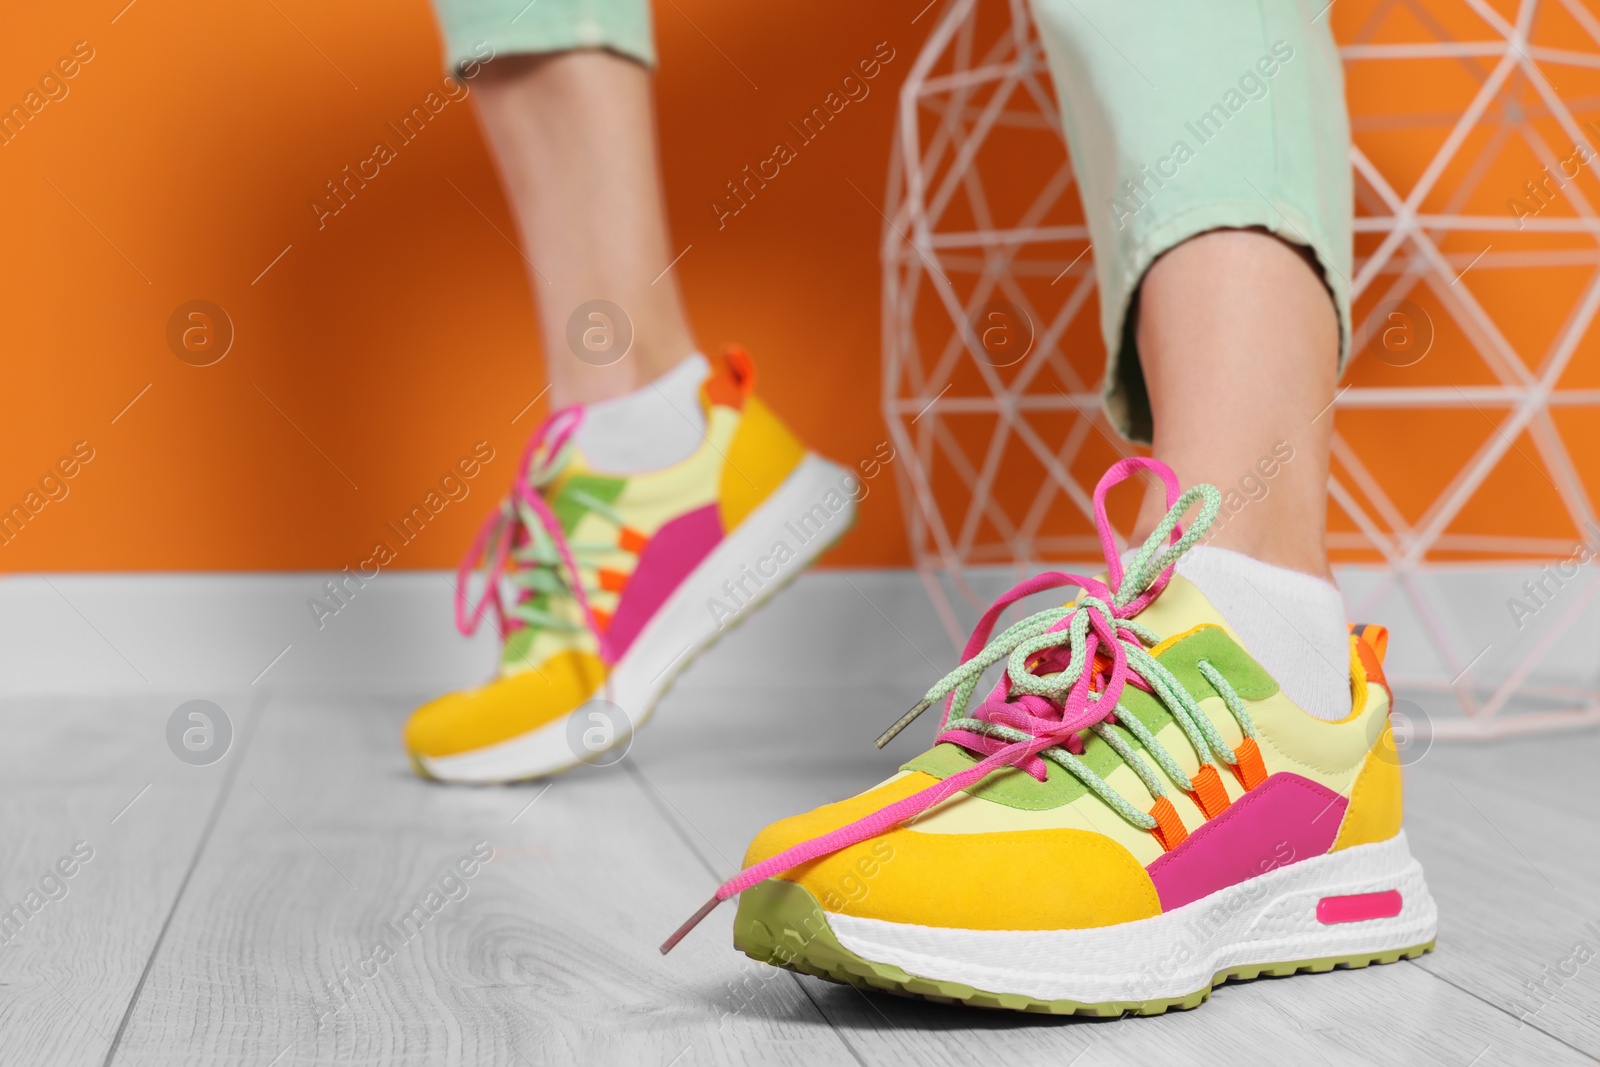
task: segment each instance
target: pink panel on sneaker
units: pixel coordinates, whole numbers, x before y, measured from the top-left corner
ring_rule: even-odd
[[[1317,905],[1317,918],[1320,923],[1327,925],[1393,917],[1399,915],[1403,905],[1402,897],[1398,889],[1379,892],[1322,898]]]
[[[1192,833],[1183,843],[1147,866],[1165,912],[1279,867],[1327,853],[1334,841],[1345,812],[1346,798],[1302,776],[1280,771],[1232,804],[1227,810]]]
[[[662,526],[646,544],[637,567],[627,582],[607,632],[614,655],[620,658],[649,620],[684,579],[722,539],[724,534],[717,505],[712,504],[681,515]]]

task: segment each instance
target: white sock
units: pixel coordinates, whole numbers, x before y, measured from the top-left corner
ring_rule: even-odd
[[[660,469],[687,459],[702,443],[707,422],[699,400],[699,388],[712,369],[703,354],[693,353],[665,375],[622,397],[585,405],[583,419],[573,437],[587,464],[595,470],[621,474],[638,473]]]
[[[1346,718],[1352,711],[1349,634],[1343,598],[1336,585],[1297,571],[1268,564],[1236,552],[1210,546],[1198,546],[1189,550],[1177,565],[1178,572],[1196,585],[1243,641],[1247,649],[1278,682],[1287,696],[1301,709],[1318,718],[1332,721]]]

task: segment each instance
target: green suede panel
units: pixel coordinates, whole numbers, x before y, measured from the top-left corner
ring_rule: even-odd
[[[586,506],[573,500],[567,493],[568,488],[581,490],[607,504],[613,503],[621,494],[626,484],[625,479],[588,474],[574,474],[563,483],[561,490],[551,502],[552,509],[560,522],[564,533],[570,536],[580,520],[589,510]]]
[[[1263,699],[1277,692],[1279,687],[1269,674],[1219,627],[1206,626],[1170,646],[1158,659],[1197,700],[1218,694],[1199,671],[1197,664],[1201,659],[1207,661],[1223,675],[1242,699],[1253,700]]]
[[[1197,668],[1199,660],[1209,661],[1235,688],[1241,697],[1248,700],[1262,699],[1278,691],[1278,685],[1262,667],[1219,628],[1208,626],[1173,644],[1157,658],[1198,701],[1218,694]],[[1062,766],[1046,760],[1047,777],[1044,783],[1013,767],[994,772],[965,792],[1018,810],[1049,810],[1071,802],[1089,791],[1083,783]],[[925,772],[941,780],[976,764],[978,759],[955,744],[940,744],[903,765],[902,770]],[[1132,686],[1125,687],[1121,701],[1122,708],[1137,717],[1154,735],[1174,719],[1172,715],[1156,697]],[[1093,771],[1105,778],[1123,761],[1113,748],[1097,735],[1089,734],[1080,760]],[[1136,736],[1117,726],[1118,735],[1137,751],[1143,748]]]
[[[1017,768],[1005,768],[991,773],[982,781],[966,790],[975,796],[1021,810],[1049,810],[1071,802],[1086,791],[1086,787],[1075,777],[1059,765],[1047,762],[1047,778],[1043,783]],[[957,745],[946,743],[938,745],[904,765],[902,770],[923,771],[941,780],[973,766],[979,760]],[[1101,741],[1101,748],[1110,749]]]
[[[526,663],[536,632],[530,627],[521,627],[507,636],[502,651],[501,659],[502,667],[537,666]]]

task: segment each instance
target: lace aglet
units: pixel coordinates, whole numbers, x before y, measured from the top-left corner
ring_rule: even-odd
[[[875,742],[875,747],[880,749],[884,747],[913,722],[933,703],[930,699],[924,698],[903,715],[880,735]]]
[[[714,895],[665,941],[660,947],[660,952],[663,956],[668,953],[690,932],[721,903],[721,898]]]

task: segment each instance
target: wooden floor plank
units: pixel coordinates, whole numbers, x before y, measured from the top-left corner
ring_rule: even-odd
[[[16,696],[0,701],[0,825],[4,831],[4,852],[0,856],[0,907],[13,916],[13,926],[0,928],[0,1064],[99,1064],[105,1058],[219,799],[231,761],[238,758],[244,742],[236,732],[230,753],[208,767],[182,763],[166,745],[167,718],[188,696],[141,692],[124,697]],[[250,696],[211,694],[239,729],[248,722]]]
[[[656,946],[682,918],[683,902],[700,896],[709,875],[656,808],[620,767],[571,775],[548,787],[461,789],[420,783],[405,767],[396,743],[407,706],[394,700],[279,698],[267,709],[250,755],[133,1013],[117,1062],[296,1064],[340,1060],[390,1064],[503,1063],[850,1063],[854,1058],[796,981],[743,960],[709,937],[663,959]],[[472,876],[445,880],[452,866],[473,857],[479,841],[494,853]],[[438,913],[395,930],[416,903],[426,914],[432,889]]]
[[[1415,963],[1227,986],[1197,1012],[1107,1023],[988,1013],[865,993],[765,968],[731,949],[732,906],[724,905],[667,958],[655,948],[738,865],[748,839],[769,821],[867,788],[915,752],[927,726],[880,753],[870,739],[909,702],[900,688],[784,688],[753,699],[748,687],[687,686],[674,692],[624,763],[525,788],[458,789],[417,782],[401,762],[396,736],[409,702],[391,697],[301,694],[272,701],[247,736],[241,697],[218,700],[238,712],[234,752],[209,768],[183,765],[168,750],[164,731],[171,698],[9,700],[0,709],[9,744],[0,754],[7,850],[0,860],[0,902],[18,901],[80,839],[96,854],[0,953],[0,1063],[99,1063],[128,1013],[113,1063],[289,1064],[337,1061],[408,1064],[527,1062],[967,1064],[979,1059],[1094,1065],[1153,1062],[1183,1048],[1184,1062],[1236,1066],[1247,1047],[1299,1062],[1584,1063],[1600,1052],[1593,1005],[1600,990],[1600,913],[1590,902],[1600,860],[1591,848],[1600,783],[1586,772],[1600,754],[1600,734],[1436,747],[1407,771],[1408,832],[1442,910],[1440,951]],[[482,841],[494,854],[469,877],[444,877]],[[1581,940],[1597,957],[1561,971]],[[1547,997],[1526,989],[1543,977]]]
[[[1440,951],[1421,966],[1591,1055],[1600,1058],[1600,907],[1594,887],[1600,883],[1600,855],[1594,848],[1600,780],[1590,769],[1600,762],[1600,733],[1588,732],[1559,738],[1521,738],[1436,748],[1408,770],[1407,824],[1441,912]]]
[[[869,1063],[969,1064],[979,1059],[1096,1067],[1170,1062],[1179,1049],[1182,1063],[1215,1067],[1235,1067],[1242,1062],[1325,1063],[1333,1064],[1418,1063],[1458,1064],[1491,1063],[1591,1064],[1594,1060],[1532,1029],[1520,1030],[1514,1021],[1406,963],[1358,971],[1262,980],[1223,987],[1199,1010],[1115,1021],[1059,1020],[1029,1016],[1005,1017],[885,996],[871,998],[815,980],[819,1002],[831,1020],[858,1043]]]

